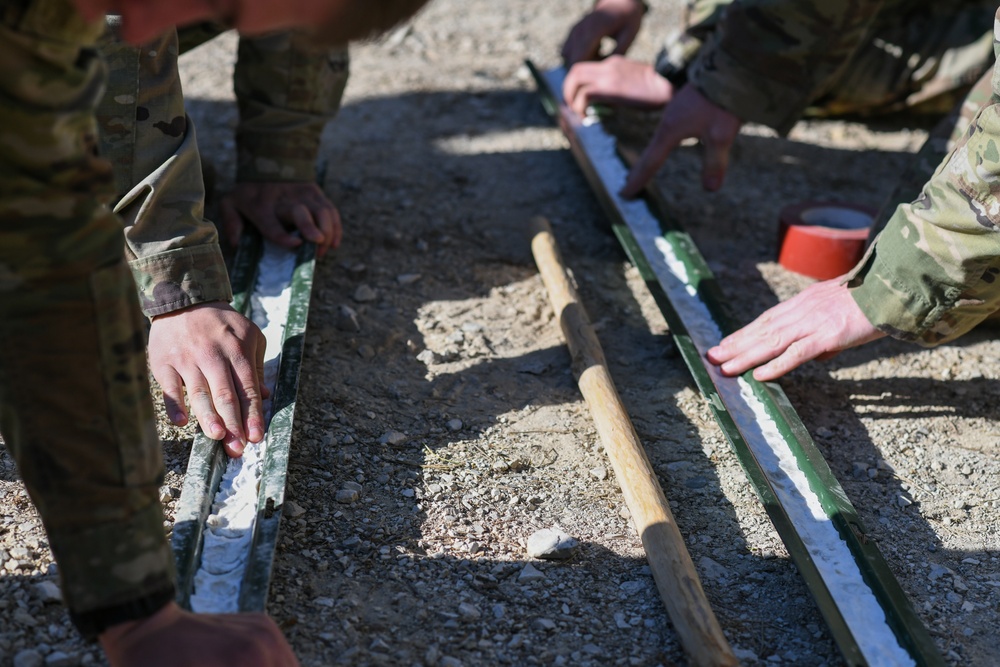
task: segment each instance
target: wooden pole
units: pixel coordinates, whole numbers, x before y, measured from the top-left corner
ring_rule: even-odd
[[[639,534],[659,592],[682,644],[693,664],[706,667],[733,666],[739,664],[711,608],[663,492],[613,383],[597,336],[568,278],[549,223],[539,216],[532,221],[532,251],[571,354],[574,374],[595,421],[596,426]]]

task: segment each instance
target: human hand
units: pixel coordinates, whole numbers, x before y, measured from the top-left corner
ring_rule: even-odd
[[[563,96],[569,106],[581,116],[585,116],[587,107],[594,103],[614,103],[643,108],[657,108],[665,106],[673,96],[673,86],[667,79],[659,75],[651,65],[619,56],[611,56],[599,62],[582,62],[575,65],[568,72],[563,85]]]
[[[342,237],[340,213],[317,184],[309,182],[247,182],[237,184],[233,190],[225,195],[220,202],[220,212],[223,231],[228,241],[234,246],[238,244],[244,220],[249,221],[265,238],[282,247],[295,248],[303,242],[301,238],[290,233],[289,228],[297,229],[302,237],[317,244],[317,256],[322,257],[331,247],[338,248]]]
[[[755,366],[760,366],[752,373],[755,380],[766,381],[776,379],[809,360],[830,358],[842,350],[869,342],[886,336],[869,322],[839,278],[813,284],[794,297],[768,310],[750,324],[722,340],[720,344],[708,350],[707,357],[712,364],[719,365],[724,376],[736,376]]]
[[[712,103],[691,85],[685,85],[676,92],[664,113],[650,143],[633,167],[621,192],[622,196],[629,198],[637,196],[676,147],[686,138],[698,138],[703,146],[702,187],[713,192],[721,187],[728,166],[730,150],[742,124],[742,120],[734,114]]]
[[[298,667],[299,663],[277,625],[265,614],[195,614],[184,611],[175,603],[171,602],[148,618],[119,624],[111,627],[98,637],[111,667],[229,667],[236,665],[243,667]]]
[[[257,326],[227,304],[212,301],[153,317],[149,335],[148,351],[151,371],[161,386],[168,416],[173,423],[182,426],[189,420],[184,398],[185,388],[191,403],[191,408],[203,430],[210,438],[222,441],[228,455],[235,458],[241,455],[247,441],[258,442],[264,438],[264,419],[262,401],[270,393],[263,383],[263,368],[266,339]]]
[[[640,28],[645,10],[645,6],[637,0],[598,0],[595,4],[593,10],[573,26],[562,48],[562,56],[567,68],[580,61],[598,59],[602,37],[614,38],[616,44],[613,54],[620,55],[624,54],[633,42]]]

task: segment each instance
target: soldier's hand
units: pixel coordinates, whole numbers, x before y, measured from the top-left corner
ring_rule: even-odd
[[[173,602],[146,619],[128,622],[113,626],[99,636],[99,640],[111,667],[213,667],[298,667],[299,663],[276,624],[264,614],[208,614],[198,615],[182,610]]]
[[[739,117],[709,101],[691,85],[685,85],[676,92],[664,113],[650,143],[633,167],[621,192],[624,197],[636,197],[672,152],[685,138],[699,138],[703,148],[702,186],[707,190],[714,191],[721,187],[728,166],[731,147],[743,123]]]
[[[301,244],[304,238],[317,244],[317,256],[322,257],[329,249],[338,247],[342,237],[341,219],[338,210],[316,183],[277,182],[249,182],[238,184],[220,200],[220,214],[223,232],[230,243],[236,246],[246,220],[259,230],[263,237],[282,247],[295,248]],[[292,234],[289,230],[297,230],[302,237]]]
[[[588,106],[595,103],[621,104],[641,108],[654,109],[668,105],[673,95],[673,86],[667,79],[659,75],[651,65],[619,56],[611,56],[605,60],[597,62],[582,62],[575,65],[568,72],[563,84],[563,96],[571,108],[583,117]]]
[[[709,361],[719,366],[724,375],[731,376],[739,375],[758,365],[753,375],[756,380],[765,381],[776,379],[809,360],[830,358],[842,350],[869,342],[886,336],[871,324],[839,278],[813,284],[794,297],[768,310],[750,324],[726,338],[706,353]]]
[[[213,302],[200,304],[155,317],[150,328],[148,351],[151,371],[162,388],[165,407],[172,423],[185,425],[189,419],[183,395],[186,390],[194,414],[206,435],[222,442],[230,457],[241,456],[247,441],[258,442],[264,438],[264,419],[262,401],[269,393],[263,382],[263,366],[266,341],[264,335],[254,323],[224,303]]]
[[[613,54],[621,55],[626,53],[639,31],[645,11],[645,5],[638,0],[598,0],[592,11],[573,26],[562,48],[562,57],[567,68],[583,60],[594,60],[599,57],[601,40],[606,37],[614,39],[616,43]]]

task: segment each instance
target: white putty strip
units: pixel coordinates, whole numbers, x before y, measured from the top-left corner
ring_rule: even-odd
[[[865,659],[873,666],[914,666],[914,660],[901,645],[887,622],[886,615],[870,587],[865,583],[852,553],[823,509],[819,498],[798,466],[796,458],[763,404],[753,393],[751,386],[743,379],[723,376],[715,365],[705,365],[723,401],[765,475],[773,491],[806,548]],[[624,185],[629,172],[616,154],[615,140],[599,126],[582,123],[575,126],[575,134],[623,217],[694,344],[702,356],[721,340],[721,331],[690,281],[686,267],[662,234],[659,223],[643,200],[625,200],[617,194]],[[548,84],[560,99],[565,71],[558,69],[546,73]]]
[[[257,510],[258,492],[267,437],[260,443],[248,443],[241,458],[230,460],[207,520],[200,566],[194,577],[194,589],[190,599],[191,609],[200,613],[237,612],[240,588],[249,552]],[[263,332],[267,342],[264,367],[264,383],[274,394],[291,292],[291,278],[295,266],[296,252],[265,242],[256,285],[251,297],[251,318]],[[269,425],[271,414],[271,398],[264,401],[265,423]]]

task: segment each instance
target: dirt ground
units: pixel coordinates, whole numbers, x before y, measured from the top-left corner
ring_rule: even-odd
[[[558,65],[558,46],[589,0],[436,0],[411,26],[353,51],[352,77],[343,109],[324,137],[325,188],[342,212],[346,236],[341,249],[318,265],[297,409],[289,493],[295,507],[285,517],[268,610],[285,630],[304,665],[488,666],[493,665],[684,665],[684,655],[661,603],[617,485],[569,369],[569,359],[530,254],[525,228],[532,215],[548,216],[602,340],[615,380],[656,469],[720,622],[745,665],[838,665],[842,662],[813,601],[674,347],[668,330],[636,271],[625,261],[559,131],[544,114],[522,62]],[[1000,626],[998,368],[996,330],[982,330],[933,351],[889,340],[806,366],[781,382],[949,665],[997,665]],[[737,142],[733,167],[721,192],[709,195],[699,187],[697,147],[681,149],[659,176],[673,213],[691,232],[742,321],[809,284],[774,263],[778,213],[785,204],[807,199],[851,200],[877,206],[925,135],[926,125],[897,119],[870,124],[838,121],[800,123],[787,139],[750,125]],[[102,664],[98,650],[76,637],[54,595],[55,571],[46,541],[9,458],[0,464],[0,666]],[[229,83],[236,39],[228,35],[183,57],[185,84],[204,153],[219,170],[222,187],[231,181],[235,112]],[[163,495],[171,511],[181,486],[192,432],[161,425],[169,473]],[[532,532],[558,526],[579,541],[572,558],[561,562],[530,559],[524,547]],[[673,15],[666,6],[653,11],[634,54],[651,58]],[[356,502],[336,501],[345,488],[358,490]]]

